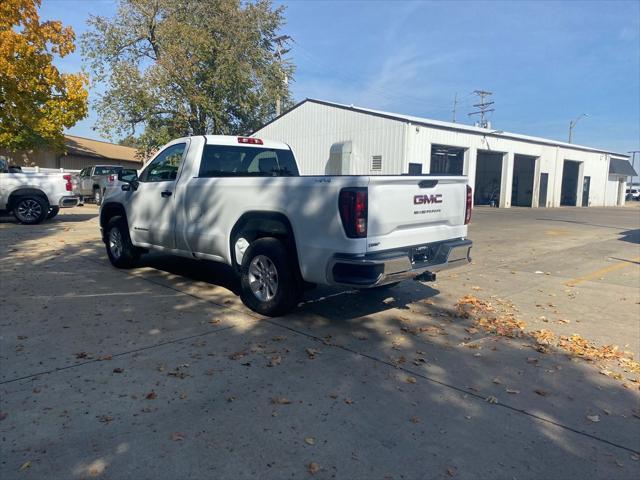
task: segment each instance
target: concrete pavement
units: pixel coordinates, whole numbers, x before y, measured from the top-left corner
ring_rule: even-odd
[[[0,224],[0,237],[6,253],[0,261],[1,301],[1,478],[510,478],[637,478],[640,473],[640,420],[638,385],[628,373],[621,381],[599,374],[596,366],[551,350],[542,354],[530,337],[510,339],[474,332],[471,321],[456,317],[452,306],[467,293],[490,299],[494,294],[513,303],[529,326],[579,334],[599,343],[616,343],[637,352],[639,300],[638,234],[640,209],[476,210],[470,236],[475,240],[474,265],[442,275],[434,285],[407,282],[387,292],[350,292],[320,288],[309,293],[303,305],[289,317],[265,320],[247,310],[232,291],[238,287],[226,267],[150,254],[138,269],[120,272],[109,265],[97,235],[96,208],[88,206],[63,212],[55,221],[31,228],[7,220]]]

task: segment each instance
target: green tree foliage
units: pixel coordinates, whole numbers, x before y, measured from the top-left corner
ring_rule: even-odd
[[[121,0],[115,18],[94,16],[89,19],[90,29],[82,38],[83,52],[96,81],[104,84],[104,91],[100,96],[96,106],[99,116],[98,128],[107,135],[122,137],[142,132],[136,142],[145,150],[150,150],[173,138],[184,135],[245,133],[260,126],[274,115],[276,97],[280,96],[286,102],[290,101],[289,91],[284,81],[285,75],[291,76],[293,68],[289,62],[279,60],[275,54],[275,39],[284,22],[284,8],[274,8],[270,0],[247,2],[236,0]]]

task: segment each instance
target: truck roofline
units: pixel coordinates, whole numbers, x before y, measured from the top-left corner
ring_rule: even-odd
[[[239,143],[238,138],[246,138],[248,137],[225,135],[204,135],[207,144],[242,146],[244,147],[261,148],[268,148],[284,150],[291,150],[289,146],[286,143],[278,141],[261,138],[263,144],[251,144]]]

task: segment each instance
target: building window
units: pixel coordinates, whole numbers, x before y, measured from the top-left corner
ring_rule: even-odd
[[[430,173],[434,174],[457,175],[462,175],[463,173],[465,149],[462,148],[449,146],[432,144],[431,149],[431,160]]]
[[[418,163],[409,163],[408,167],[408,174],[413,176],[422,175],[422,164]]]
[[[375,155],[373,156],[372,157],[371,166],[371,170],[374,171],[381,171],[382,169],[382,156],[380,155]]]

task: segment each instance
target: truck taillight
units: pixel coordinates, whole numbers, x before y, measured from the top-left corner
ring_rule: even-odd
[[[367,236],[368,200],[368,193],[366,188],[345,188],[340,191],[339,198],[339,212],[346,235],[350,238],[363,238]]]
[[[65,174],[64,176],[63,174],[63,179],[66,180],[66,186],[65,184],[66,191],[67,191],[71,192],[73,189],[72,180],[71,182],[72,177],[71,175]]]
[[[464,224],[466,225],[470,223],[472,212],[472,189],[468,184],[466,187],[466,203],[465,216],[465,220]]]
[[[263,143],[264,142],[260,139],[251,137],[238,137],[238,143],[243,144],[247,144],[262,145]]]

